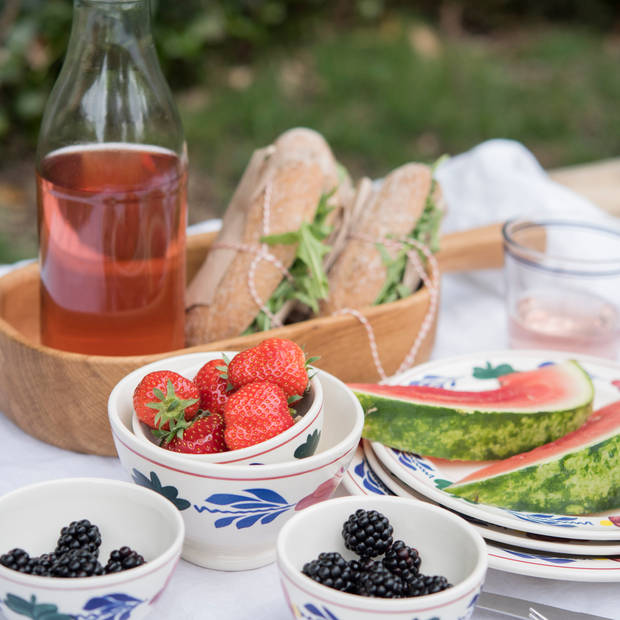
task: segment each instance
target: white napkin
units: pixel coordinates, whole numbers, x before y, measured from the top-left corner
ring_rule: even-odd
[[[594,221],[614,225],[614,219],[584,198],[550,179],[531,152],[520,143],[509,140],[498,139],[485,142],[467,152],[448,159],[437,168],[436,175],[442,187],[448,209],[442,228],[444,232],[453,232],[486,225],[517,217],[563,217],[567,219]]]

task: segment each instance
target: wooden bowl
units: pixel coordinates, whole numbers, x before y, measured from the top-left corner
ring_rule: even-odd
[[[223,350],[240,350],[254,345],[269,336],[285,337],[304,345],[309,354],[322,356],[316,365],[346,382],[373,382],[379,379],[371,354],[366,330],[357,319],[349,315],[319,318],[256,334],[211,342],[207,344],[159,354],[134,356],[100,356],[65,352],[41,345],[39,333],[39,272],[36,263],[11,271],[0,280],[0,410],[26,432],[41,440],[66,449],[101,455],[116,455],[107,419],[107,399],[114,385],[124,376],[138,367],[161,358],[191,352]],[[413,343],[429,305],[429,290],[422,288],[408,298],[388,304],[366,308],[363,313],[374,330],[380,357],[386,372],[391,375],[396,371]],[[455,271],[502,265],[501,233],[498,225],[443,237],[439,260],[442,271]],[[208,233],[189,237],[187,249],[187,278],[194,276],[206,255],[215,234]],[[435,324],[420,348],[416,362],[426,361],[433,346]]]

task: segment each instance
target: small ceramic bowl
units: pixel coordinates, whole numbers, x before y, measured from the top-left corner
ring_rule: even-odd
[[[330,497],[349,465],[362,432],[364,415],[358,400],[348,387],[330,374],[318,370],[317,380],[321,383],[324,396],[325,422],[315,454],[303,459],[294,458],[284,463],[260,465],[246,465],[190,461],[183,455],[162,449],[137,437],[132,431],[132,405],[129,397],[130,387],[118,385],[111,394],[109,408],[111,429],[121,463],[136,483],[154,489],[169,498],[181,512],[186,524],[186,536],[182,558],[200,565],[223,570],[243,570],[268,564],[274,560],[276,537],[283,524],[299,510]]]
[[[180,555],[184,534],[184,523],[178,512],[171,503],[156,494],[126,482],[103,479],[73,478],[39,483],[16,490],[0,498],[0,555],[16,547],[23,548],[33,557],[54,551],[61,527],[75,520],[88,519],[99,527],[102,538],[99,559],[105,566],[110,551],[126,545],[139,552],[147,562],[141,566],[121,573],[85,578],[54,578],[22,574],[0,565],[0,608],[8,620],[22,620],[26,617],[58,619],[81,618],[120,618],[138,620],[146,616],[169,581]]]
[[[463,519],[443,509],[411,499],[397,498],[345,497],[322,503],[298,514],[283,527],[277,540],[277,563],[285,596],[294,617],[328,618],[332,620],[369,620],[373,618],[389,618],[393,620],[465,620],[470,618],[485,577],[487,566],[486,546],[481,536]],[[421,559],[421,572],[430,575],[444,575],[453,586],[439,593],[424,596],[398,599],[371,598],[338,591],[322,585],[305,576],[301,571],[305,563],[315,558],[323,551],[338,551],[348,560],[357,557],[344,547],[341,531],[346,518],[360,508],[378,511],[388,517],[394,529],[394,540],[404,540],[406,544],[418,549]]]
[[[314,377],[310,382],[310,391],[304,398],[293,406],[298,412],[303,414],[292,427],[268,440],[242,449],[221,453],[198,455],[185,454],[181,456],[194,461],[201,461],[213,463],[262,464],[283,462],[312,455],[316,448],[323,424],[323,392],[320,382]],[[131,399],[134,389],[143,377],[150,372],[165,369],[172,370],[192,380],[201,367],[209,361],[223,357],[221,352],[190,354],[167,358],[149,364],[137,369],[123,378],[115,389],[119,389]],[[132,430],[139,439],[152,445],[157,445],[147,426],[140,422],[134,413],[132,420]],[[229,358],[234,357],[235,352],[222,352]]]

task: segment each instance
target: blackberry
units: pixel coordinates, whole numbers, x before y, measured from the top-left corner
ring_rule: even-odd
[[[358,560],[353,560],[349,561],[349,567],[352,573],[352,579],[354,583],[358,583],[360,578],[362,574],[370,569],[374,562],[371,558],[361,558]]]
[[[324,552],[319,554],[318,558],[306,563],[303,567],[302,572],[315,581],[321,584],[334,589],[346,592],[355,592],[355,585],[354,574],[348,562],[337,552]]]
[[[143,556],[142,556],[127,546],[124,546],[111,552],[107,563],[104,569],[105,574],[117,573],[137,567],[145,563]]]
[[[50,576],[50,572],[52,567],[56,562],[59,558],[53,553],[49,554],[43,554],[37,558],[35,558],[35,565],[32,574],[40,576]]]
[[[61,555],[70,550],[81,549],[85,549],[92,553],[97,554],[101,543],[101,537],[99,529],[96,525],[91,524],[90,520],[85,519],[71,522],[68,526],[62,528],[55,551],[56,554]]]
[[[357,594],[370,597],[389,598],[402,598],[406,593],[406,585],[399,575],[392,574],[383,564],[381,561],[374,561],[369,568],[360,575],[357,586]]]
[[[410,574],[418,575],[421,560],[418,551],[414,548],[408,546],[401,540],[396,540],[386,552],[384,557],[383,562],[387,569],[394,574],[402,575],[406,571],[409,577]]]
[[[15,548],[7,553],[0,556],[0,564],[15,571],[27,574],[32,574],[36,563],[36,558],[31,558],[26,551],[20,548]]]
[[[451,587],[451,585],[444,576],[434,575],[428,575],[418,574],[416,577],[407,583],[407,589],[406,596],[410,596],[413,597],[436,593]]]
[[[95,576],[104,574],[102,565],[98,562],[96,554],[89,551],[88,549],[83,548],[81,549],[72,549],[59,556],[50,569],[49,575],[53,577],[68,578],[78,578]]]
[[[356,553],[363,558],[374,557],[383,554],[391,546],[393,529],[387,518],[375,510],[367,511],[359,508],[354,514],[350,515],[343,526],[342,533],[345,543],[345,547]]]

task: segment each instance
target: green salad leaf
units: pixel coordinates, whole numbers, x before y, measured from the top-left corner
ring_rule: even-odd
[[[290,232],[262,237],[261,242],[271,245],[286,244],[297,244],[295,259],[289,271],[294,281],[283,278],[265,305],[275,315],[289,300],[297,300],[310,308],[317,314],[319,300],[328,298],[328,280],[323,265],[323,258],[332,248],[323,242],[330,234],[333,228],[327,222],[327,216],[334,209],[327,204],[334,191],[322,195],[313,222],[303,222],[298,230]],[[261,310],[250,325],[245,331],[243,335],[271,329],[271,318]]]
[[[384,304],[406,297],[413,292],[402,283],[407,263],[407,251],[414,248],[413,244],[409,244],[405,242],[393,258],[382,243],[376,245],[386,269],[386,277],[383,285],[375,300],[374,305]],[[432,252],[436,253],[439,249],[439,230],[443,213],[435,203],[433,196],[437,181],[433,178],[431,182],[431,188],[426,200],[424,209],[414,229],[407,237],[410,238],[429,247]],[[444,160],[443,156],[432,165],[433,170]],[[418,251],[421,261],[425,261],[424,255]]]

